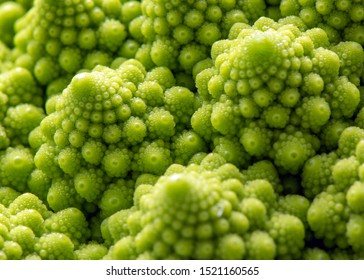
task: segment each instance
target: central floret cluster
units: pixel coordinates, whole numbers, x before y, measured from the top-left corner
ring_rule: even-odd
[[[250,156],[260,158],[267,157],[273,159],[277,166],[290,173],[297,173],[307,159],[314,154],[317,149],[331,144],[323,140],[321,135],[328,131],[337,121],[349,120],[355,113],[360,100],[360,91],[346,76],[340,76],[341,65],[349,60],[342,52],[348,45],[357,44],[352,42],[339,45],[332,51],[324,47],[329,43],[326,34],[319,28],[302,31],[294,25],[277,23],[267,18],[261,18],[251,27],[242,26],[241,31],[233,30],[236,34],[234,38],[219,41],[213,44],[212,49],[213,67],[201,71],[196,77],[196,83],[199,93],[205,101],[195,114],[208,114],[207,123],[197,123],[192,117],[192,126],[202,137],[208,138],[216,132],[231,137],[239,137],[242,147]],[[361,68],[355,68],[352,77],[360,76]],[[359,55],[361,62],[363,57]]]
[[[364,259],[364,57],[363,0],[106,0],[17,0],[0,3],[0,259],[344,259]]]

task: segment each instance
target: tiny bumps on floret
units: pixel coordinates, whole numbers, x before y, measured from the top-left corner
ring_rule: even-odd
[[[1,251],[0,250],[2,259],[7,260],[5,259],[16,260],[20,260],[22,256],[23,253],[22,248],[18,243],[13,241],[8,240],[4,242],[3,243],[3,247]]]
[[[40,237],[44,232],[44,220],[40,213],[37,210],[33,209],[25,209],[11,216],[10,220],[13,225],[16,226],[25,226],[31,229],[35,235],[36,237]]]
[[[108,246],[117,242],[124,237],[127,237],[130,233],[132,231],[130,227],[132,227],[128,220],[137,219],[137,222],[139,222],[139,212],[135,212],[132,208],[130,209],[123,209],[117,212],[103,220],[100,226],[102,236]],[[138,225],[136,230],[140,230],[140,225]],[[136,221],[133,222],[136,223]]]
[[[268,232],[273,239],[276,243],[277,247],[276,257],[279,259],[298,259],[301,257],[301,253],[304,246],[305,231],[304,226],[300,219],[295,216],[289,214],[275,213],[267,223]]]
[[[129,208],[133,206],[133,196],[134,194],[133,181],[127,181],[120,179],[115,182],[109,185],[107,189],[104,192],[98,204],[101,211],[100,213],[101,217],[105,218],[110,216],[121,209],[125,209]]]
[[[302,170],[302,185],[304,193],[307,198],[312,198],[321,192],[329,185],[333,183],[332,172],[332,168],[336,162],[338,157],[336,153],[333,152],[329,154],[322,154],[316,155],[306,161]]]
[[[332,94],[333,95],[325,100],[330,104],[331,112],[332,117],[336,119],[344,119],[351,118],[354,114],[359,103],[360,99],[360,92],[358,88],[354,84],[349,81],[348,77],[344,76],[340,76],[335,82],[328,85],[327,89],[327,93]],[[324,96],[327,97],[327,95]]]
[[[174,162],[181,164],[186,164],[192,156],[198,153],[206,151],[206,145],[205,143],[198,134],[191,130],[187,131],[183,131],[182,133],[175,136],[172,145],[172,150],[174,154]]]
[[[168,167],[172,162],[171,152],[167,146],[161,141],[155,141],[150,143],[148,142],[143,142],[140,147],[138,151],[134,156],[132,167],[133,171],[138,171],[144,173],[149,173],[157,175],[161,175]]]
[[[342,132],[338,141],[338,147],[337,152],[340,157],[348,157],[354,155],[355,155],[356,147],[359,142],[364,139],[364,130],[358,127],[354,126],[350,126],[350,127],[345,128]]]
[[[327,150],[327,151],[331,151],[337,148],[338,146],[339,139],[342,132],[351,125],[351,120],[347,120],[335,119],[334,120],[330,120],[323,128],[321,132],[320,138],[321,140],[321,148],[323,148]],[[358,112],[356,119],[357,120],[360,115]],[[358,123],[357,126],[361,127]]]
[[[304,196],[296,194],[290,194],[288,195],[279,197],[277,205],[277,210],[282,213],[289,214],[299,218],[305,227],[306,230],[308,228],[307,219],[307,213],[308,209],[310,206],[310,201]]]
[[[233,164],[239,168],[246,167],[249,165],[251,157],[250,156],[242,147],[240,142],[239,142],[237,138],[221,137],[215,137],[211,140],[213,140],[213,152],[218,154],[222,156],[226,161],[227,162]]]
[[[74,177],[73,181],[73,185],[78,195],[84,199],[88,202],[92,202],[96,201],[98,197],[102,194],[106,187],[104,180],[104,174],[102,170],[90,168],[86,169],[87,168],[82,168]]]
[[[364,243],[361,237],[364,231],[364,218],[362,215],[358,215],[352,214],[349,219],[347,226],[346,237],[347,235],[349,245],[353,248],[354,251],[359,253],[363,251],[364,247]]]
[[[64,234],[69,237],[76,248],[81,244],[86,242],[90,235],[90,232],[88,228],[88,224],[84,215],[79,209],[75,208],[67,208],[51,215],[49,218],[44,221],[44,226],[47,233],[60,233]]]
[[[43,104],[42,90],[36,82],[32,74],[27,68],[17,67],[5,72],[0,75],[0,91],[7,95],[8,101],[8,106],[14,106],[18,105],[22,103],[29,103],[39,107]]]
[[[39,197],[42,201],[46,201],[47,194],[49,189],[51,185],[51,178],[48,176],[42,171],[38,169],[34,169],[28,178],[27,185],[29,189],[29,191]]]
[[[50,234],[45,234],[41,236],[35,245],[35,251],[41,258],[47,260],[69,260],[74,259],[74,246],[71,240],[65,234],[59,233],[48,233]]]
[[[323,26],[327,30],[332,29],[336,34],[337,40],[344,41],[355,41],[361,44],[363,44],[362,36],[357,35],[363,30],[360,28],[364,19],[364,7],[362,1],[350,1],[346,0],[334,1],[325,0],[305,1],[292,1],[286,0],[280,2],[280,9],[282,16],[299,16],[308,27],[313,27],[319,25]]]
[[[95,243],[88,243],[90,244],[85,244],[81,245],[78,249],[74,251],[74,255],[75,259],[80,260],[99,260],[103,258],[107,253],[107,249],[104,245]]]
[[[133,172],[161,175],[176,158],[183,157],[186,164],[194,154],[207,148],[199,136],[192,132],[176,134],[189,126],[189,120],[193,112],[195,99],[193,92],[183,86],[173,86],[175,82],[173,75],[167,68],[158,67],[148,72],[140,62],[132,59],[124,61],[115,69],[99,65],[92,71],[77,74],[59,97],[53,109],[40,123],[39,130],[35,129],[30,140],[38,148],[35,157],[35,166],[51,178],[57,178],[49,189],[50,193],[60,190],[59,178],[69,175],[74,184],[67,184],[67,193],[74,187],[78,195],[90,203],[97,203],[112,178],[118,179],[125,178]],[[47,196],[53,202],[49,204],[53,210],[73,206],[67,202],[61,207],[51,194]]]
[[[158,106],[163,105],[163,85],[153,78],[154,79],[147,80],[138,85],[138,89],[135,93],[136,96],[143,99],[146,103],[147,105],[154,106]],[[154,72],[158,72],[158,69],[154,69]],[[162,68],[158,68],[163,72]],[[169,71],[166,68],[165,71]],[[167,74],[168,72],[164,73]],[[172,77],[174,80],[173,76]]]
[[[250,181],[244,185],[243,193],[243,197],[248,198],[254,198],[258,199],[262,202],[263,202],[269,212],[272,209],[274,209],[277,202],[277,197],[272,185],[271,185],[269,181],[262,179],[257,179],[255,180]]]
[[[268,160],[263,160],[255,163],[251,165],[245,170],[242,171],[242,177],[244,182],[248,183],[248,182],[260,179],[267,180],[273,187],[276,193],[281,193],[282,191],[282,186],[277,169],[276,168],[272,162]]]
[[[153,43],[149,43],[150,45],[150,58],[154,66],[163,66],[167,67],[171,69],[176,69],[179,61],[177,61],[179,45],[178,42],[173,39],[166,36],[159,36]]]
[[[212,107],[213,109],[212,104],[207,103],[203,103],[202,106],[195,111],[191,118],[191,125],[194,131],[199,134],[202,138],[206,140],[210,140],[213,135],[215,131],[215,130],[212,125],[210,119],[211,119]]]
[[[50,211],[49,211],[44,203],[38,197],[31,193],[23,193],[15,198],[10,204],[8,208],[10,214],[14,215],[22,211],[27,209],[36,210],[41,216],[44,219],[50,216]]]
[[[104,3],[95,1],[59,1],[55,3],[49,3],[45,1],[36,1],[33,6],[21,20],[17,22],[15,29],[14,44],[23,56],[28,55],[31,61],[29,69],[33,72],[39,83],[46,86],[53,81],[68,74],[74,74],[83,68],[91,69],[98,64],[106,65],[110,63],[112,54],[116,55],[117,51],[121,48],[127,36],[126,22],[121,22],[122,3],[110,5],[108,0]],[[139,16],[139,9],[128,15],[129,21],[134,17]],[[22,64],[21,59],[15,63]],[[126,6],[125,11],[129,11]]]
[[[27,190],[27,181],[30,174],[33,170],[35,166],[34,167],[33,155],[29,149],[21,146],[15,147],[10,147],[0,154],[0,165],[1,163],[0,172],[0,179],[2,186],[6,186],[11,187],[19,191],[23,191]]]
[[[206,162],[212,163],[216,155],[208,153],[198,164],[192,164],[187,167],[175,164],[170,167],[165,174],[159,178],[155,185],[142,184],[138,186],[135,193],[137,201],[136,208],[121,210],[103,221],[102,230],[104,238],[112,244],[105,259],[237,259],[299,259],[304,246],[305,232],[305,213],[309,205],[308,200],[300,201],[300,197],[290,196],[278,204],[276,194],[271,184],[266,180],[252,180],[244,186],[239,171],[232,171],[232,165],[222,163],[211,166]],[[204,200],[205,186],[209,186],[209,198]],[[222,206],[219,217],[215,217],[215,211]],[[280,212],[270,212],[274,208]],[[158,213],[163,213],[162,220]],[[294,205],[299,201],[299,206]]]
[[[301,118],[301,123],[302,127],[306,129],[310,129],[313,131],[318,131],[325,124],[326,124],[329,119],[331,114],[331,110],[329,105],[324,98],[320,97],[312,96],[314,97],[303,98],[301,106],[296,109],[297,116]]]
[[[264,158],[269,154],[273,135],[273,133],[262,124],[258,122],[250,122],[246,127],[242,128],[240,136],[240,142],[249,155],[258,158]]]
[[[210,120],[213,128],[215,129],[223,135],[236,136],[236,132],[241,124],[242,120],[238,113],[239,109],[237,105],[233,103],[231,99],[225,97],[221,102],[213,104],[212,109]]]
[[[34,249],[34,246],[36,242],[36,237],[31,228],[21,225],[12,228],[9,233],[9,239],[14,242],[15,242],[21,246],[22,252],[22,256],[24,257],[31,253],[33,253]]]
[[[143,61],[145,65],[151,66],[155,65],[160,66],[166,66],[172,69],[176,69],[181,68],[189,74],[192,70],[193,66],[200,61],[208,57],[208,49],[215,41],[228,37],[229,29],[236,23],[245,23],[256,20],[260,16],[265,14],[264,10],[266,6],[264,1],[259,0],[251,3],[229,2],[210,3],[200,2],[183,3],[170,1],[160,1],[150,0],[141,2],[141,9],[142,15],[137,17],[129,23],[130,35],[143,43],[134,57]]]
[[[124,41],[127,35],[127,33],[125,29],[125,27],[120,21],[112,19],[106,19],[100,26],[98,30],[99,40],[99,45],[101,49],[103,49],[111,51],[115,51],[119,48],[120,48]],[[112,38],[112,40],[109,39]]]
[[[20,194],[20,193],[12,188],[8,187],[0,187],[0,204],[1,204],[6,207],[8,207]]]
[[[263,202],[257,198],[251,197],[247,197],[242,200],[240,204],[241,212],[248,218],[249,222],[249,227],[253,230],[262,230],[266,227],[266,223],[268,219],[268,213],[267,208]]]
[[[249,234],[245,237],[247,241],[246,244],[247,255],[248,259],[259,260],[272,260],[275,258],[276,254],[277,247],[276,244],[273,239],[267,232],[263,231],[256,230]]]
[[[85,203],[85,199],[81,197],[75,189],[73,179],[68,176],[52,179],[52,183],[47,192],[46,200],[50,208],[54,211],[59,211],[65,209],[69,207],[78,207],[80,210]]]
[[[172,175],[159,182],[150,195],[144,195],[141,199],[140,205],[142,213],[150,213],[152,219],[148,223],[135,237],[135,247],[143,251],[150,250],[154,258],[167,258],[169,254],[174,254],[182,258],[210,258],[216,254],[222,258],[224,257],[229,258],[230,253],[234,255],[233,251],[228,253],[230,246],[224,246],[217,248],[215,254],[210,240],[215,235],[228,238],[226,225],[231,207],[227,207],[230,203],[226,200],[222,199],[217,182],[210,181],[209,185],[210,192],[214,189],[214,195],[209,203],[203,199],[205,192],[202,184],[197,182],[199,175],[192,173],[189,175]],[[196,237],[204,239],[207,246],[205,250],[200,250],[194,245]],[[215,210],[221,203],[226,206],[222,214],[221,212],[222,217],[227,217],[221,220],[215,217]],[[153,201],[157,202],[156,197],[163,197],[163,203],[158,206],[151,208]],[[163,220],[158,219],[157,214],[160,210],[165,213],[171,213]],[[153,229],[156,222],[160,223],[160,234],[153,233]],[[207,202],[205,210],[200,209],[202,201]],[[154,251],[151,246],[156,242],[162,247],[154,247]],[[234,257],[242,257],[244,250]],[[197,227],[196,233],[192,230],[192,226]],[[193,212],[201,213],[196,218]],[[202,180],[211,180],[202,176]],[[167,212],[162,207],[171,209]],[[182,206],[187,204],[191,207]],[[227,244],[231,241],[225,240]]]
[[[4,120],[4,125],[7,130],[7,134],[12,140],[12,146],[19,144],[24,145],[28,145],[28,136],[31,131],[38,126],[45,115],[42,109],[31,104],[21,104],[14,107],[10,107],[8,110]]]
[[[279,135],[279,139],[273,144],[273,149],[271,152],[271,157],[273,158],[276,165],[284,170],[294,174],[297,173],[306,161],[309,158],[314,155],[315,151],[313,145],[304,136],[302,132],[298,131],[294,133],[283,133]]]
[[[305,249],[303,253],[302,258],[306,260],[330,260],[330,254],[324,250],[316,247],[314,248],[309,248]]]
[[[340,74],[348,77],[351,82],[357,86],[360,85],[360,78],[362,74],[363,70],[364,54],[362,46],[356,42],[348,41],[346,42],[341,42],[333,47],[332,50],[337,53],[340,59]],[[364,6],[363,11],[364,13]]]
[[[347,239],[345,236],[346,230],[346,223],[350,215],[350,211],[346,203],[345,194],[342,192],[336,192],[332,185],[328,190],[317,195],[309,208],[307,214],[307,221],[316,238],[322,239],[326,245],[326,246],[331,247],[337,246],[341,248],[344,248],[348,246]]]
[[[41,170],[47,175],[51,178],[55,176],[59,176],[61,174],[61,170],[56,160],[55,156],[58,152],[57,148],[52,146],[49,144],[42,143],[37,151],[37,152],[34,157],[34,163],[37,168]]]
[[[339,120],[349,123],[356,111],[360,98],[360,90],[345,76],[340,76],[345,67],[345,59],[340,60],[340,56],[330,49],[326,33],[320,28],[300,29],[292,24],[287,24],[282,21],[276,22],[271,19],[260,17],[252,27],[240,26],[236,35],[231,39],[217,41],[212,45],[211,54],[214,63],[213,67],[203,69],[196,76],[196,86],[199,94],[207,104],[202,103],[192,117],[192,125],[201,136],[209,137],[213,132],[224,135],[241,136],[240,141],[244,148],[250,155],[258,158],[271,157],[278,166],[291,173],[296,173],[300,171],[304,163],[320,146],[320,139],[316,135],[324,138],[323,144],[335,146],[335,138],[329,138],[330,129],[337,129],[331,126]],[[302,159],[296,162],[296,167],[284,166],[272,151],[280,146],[280,139],[286,134],[282,130],[292,131],[295,126],[298,133],[303,131],[302,148]],[[202,127],[200,118],[205,121]],[[356,52],[354,47],[350,56]],[[343,47],[337,46],[338,52]],[[354,72],[359,67],[354,67]],[[357,73],[362,73],[359,68]]]
[[[184,87],[176,86],[169,89],[165,91],[164,100],[166,109],[171,112],[174,117],[177,124],[185,124],[190,122],[190,119],[194,111],[194,94],[188,89]]]
[[[335,187],[338,191],[341,191],[346,192],[349,187],[357,180],[359,179],[358,169],[360,164],[360,163],[354,156],[350,156],[352,157],[344,158],[339,160],[333,165],[332,170],[332,176]]]
[[[150,113],[148,117],[146,125],[147,125],[148,131],[149,134],[151,138],[162,139],[168,138],[167,139],[175,134],[175,129],[176,123],[175,123],[173,115],[168,111],[161,108],[154,108]]]
[[[364,198],[364,186],[361,182],[357,181],[356,182],[352,184],[346,193],[346,199],[349,207],[356,213],[363,213],[364,209],[362,202],[363,202]]]
[[[216,153],[209,153],[203,158],[199,164],[203,169],[210,171],[214,171],[216,170],[225,164],[226,164],[226,162],[225,158],[220,155]]]

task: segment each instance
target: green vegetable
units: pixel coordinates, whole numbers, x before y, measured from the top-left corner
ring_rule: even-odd
[[[248,0],[244,1],[114,0],[0,1],[0,259],[70,259],[74,260],[155,259],[362,259],[364,255],[364,35],[364,6],[362,0]]]

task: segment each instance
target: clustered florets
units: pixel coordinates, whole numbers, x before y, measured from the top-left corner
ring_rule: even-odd
[[[364,125],[363,92],[364,66],[363,35],[364,6],[361,0],[269,0],[229,1],[207,0],[144,0],[138,1],[102,0],[22,1],[0,3],[0,259],[344,259],[362,259],[364,255]]]

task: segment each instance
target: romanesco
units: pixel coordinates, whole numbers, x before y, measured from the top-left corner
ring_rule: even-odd
[[[362,0],[188,0],[28,0],[0,1],[0,259],[46,260],[51,259],[88,260],[141,259],[253,259],[309,259],[313,260],[364,259],[364,245],[364,5]]]

